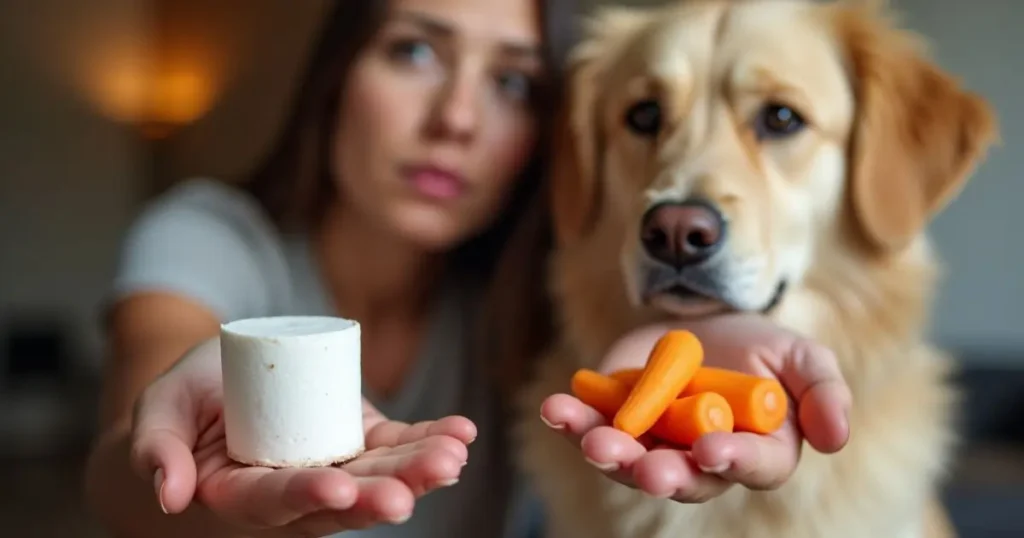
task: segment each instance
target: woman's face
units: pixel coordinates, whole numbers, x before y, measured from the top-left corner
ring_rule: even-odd
[[[392,2],[385,24],[354,64],[342,97],[334,155],[334,168],[345,211],[355,211],[368,226],[381,227],[420,248],[437,251],[450,248],[491,224],[501,211],[514,182],[534,150],[537,126],[532,105],[534,88],[543,72],[537,1],[531,0],[396,0]]]

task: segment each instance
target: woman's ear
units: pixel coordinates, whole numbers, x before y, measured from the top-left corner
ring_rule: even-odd
[[[639,9],[610,7],[598,10],[588,22],[584,39],[572,52],[569,61],[565,96],[555,126],[550,179],[551,183],[550,200],[555,236],[559,243],[568,244],[585,236],[594,224],[602,197],[601,174],[602,127],[600,121],[603,70],[614,60],[625,41],[648,19],[647,13]]]
[[[850,62],[856,97],[857,118],[851,140],[849,190],[854,218],[870,244],[884,251],[899,249],[909,244],[962,188],[987,149],[997,138],[997,122],[993,111],[983,99],[962,89],[958,82],[925,57],[910,34],[892,27],[875,7],[848,7],[838,10],[838,28]]]

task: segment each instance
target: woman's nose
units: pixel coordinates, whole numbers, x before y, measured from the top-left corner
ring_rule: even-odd
[[[464,140],[472,137],[478,127],[479,115],[478,90],[479,82],[471,76],[461,74],[453,77],[440,89],[434,122],[440,134]]]

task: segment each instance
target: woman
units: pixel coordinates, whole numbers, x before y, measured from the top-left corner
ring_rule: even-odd
[[[182,184],[148,209],[128,236],[109,319],[113,352],[104,386],[103,431],[90,460],[87,480],[90,503],[111,529],[124,536],[321,536],[344,531],[348,537],[526,537],[530,520],[523,488],[507,464],[502,388],[513,388],[527,357],[544,345],[548,318],[540,284],[546,235],[541,205],[537,204],[547,120],[552,116],[571,9],[553,3],[521,0],[397,0],[386,2],[337,2],[281,139],[242,189],[200,180]],[[341,468],[274,471],[233,465],[224,455],[217,331],[222,320],[294,313],[340,315],[362,321],[368,453]],[[624,468],[663,457],[659,453],[641,454],[603,427],[581,402],[558,394],[545,406],[544,419],[576,443],[585,434],[583,455],[617,479]],[[709,493],[687,490],[671,461],[656,482],[636,486],[687,501]],[[795,463],[786,452],[776,461],[756,461],[758,476],[779,482]],[[716,340],[735,345],[740,329],[720,337],[705,330],[710,355]],[[636,359],[641,353],[626,345],[619,353]],[[773,331],[768,337],[789,343],[797,340]],[[797,436],[784,447],[798,450]]]
[[[303,490],[300,501],[356,514],[306,518],[280,530],[321,534],[409,518],[415,496],[460,481],[417,502],[415,518],[400,527],[366,531],[368,536],[499,536],[517,491],[502,454],[500,418],[490,381],[500,369],[468,360],[476,318],[501,245],[539,188],[546,119],[553,115],[571,8],[554,1],[506,0],[396,0],[392,2],[335,2],[280,140],[242,188],[204,180],[185,181],[148,208],[128,235],[108,320],[113,350],[104,388],[102,434],[89,468],[89,500],[110,527],[129,535],[224,536],[255,527],[280,528],[303,509],[266,499],[282,489]],[[367,423],[370,446],[402,444],[398,449],[371,451],[342,471],[247,473],[207,456],[223,442],[218,418],[219,365],[201,359],[217,352],[215,338],[222,320],[277,314],[327,314],[359,319],[364,327],[364,383],[367,399],[379,411]],[[208,408],[188,409],[199,423],[135,446],[137,473],[128,467],[133,404],[152,381],[191,349],[175,372],[209,372]],[[535,269],[504,265],[503,283],[538,296],[541,289],[517,284]],[[452,416],[437,423],[401,433],[382,416],[411,423]],[[147,392],[141,403],[161,398],[157,389]],[[149,423],[143,417],[135,426],[136,439]],[[472,438],[475,457],[462,469]],[[539,255],[510,257],[515,260],[540,261]],[[144,487],[136,477],[139,472],[151,481]]]

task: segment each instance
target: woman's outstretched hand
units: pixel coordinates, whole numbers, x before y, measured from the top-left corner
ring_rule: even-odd
[[[229,525],[243,532],[275,537],[323,535],[385,523],[399,523],[411,516],[416,499],[436,488],[453,485],[458,479],[476,432],[474,424],[464,417],[447,417],[437,421],[411,424],[389,421],[364,399],[365,454],[340,467],[297,469],[273,469],[240,465],[226,456],[222,410],[219,350],[215,342],[198,347],[147,389],[136,407],[132,432],[132,465],[139,474],[153,480],[157,499],[165,512],[178,514],[196,500]]]
[[[643,365],[656,340],[669,329],[682,328],[692,331],[702,342],[705,355],[704,364],[779,379],[791,398],[790,414],[782,428],[770,436],[747,433],[714,433],[703,436],[687,451],[662,446],[650,448],[623,432],[613,428],[599,412],[568,393],[551,395],[542,405],[541,414],[543,420],[578,446],[587,460],[614,479],[652,495],[689,503],[703,502],[718,496],[735,483],[753,489],[774,489],[783,484],[796,469],[804,440],[821,453],[834,453],[844,448],[849,436],[848,410],[851,404],[851,394],[831,351],[780,328],[761,316],[743,314],[726,316],[690,323],[646,327],[629,334],[614,345],[599,369],[605,373]]]

